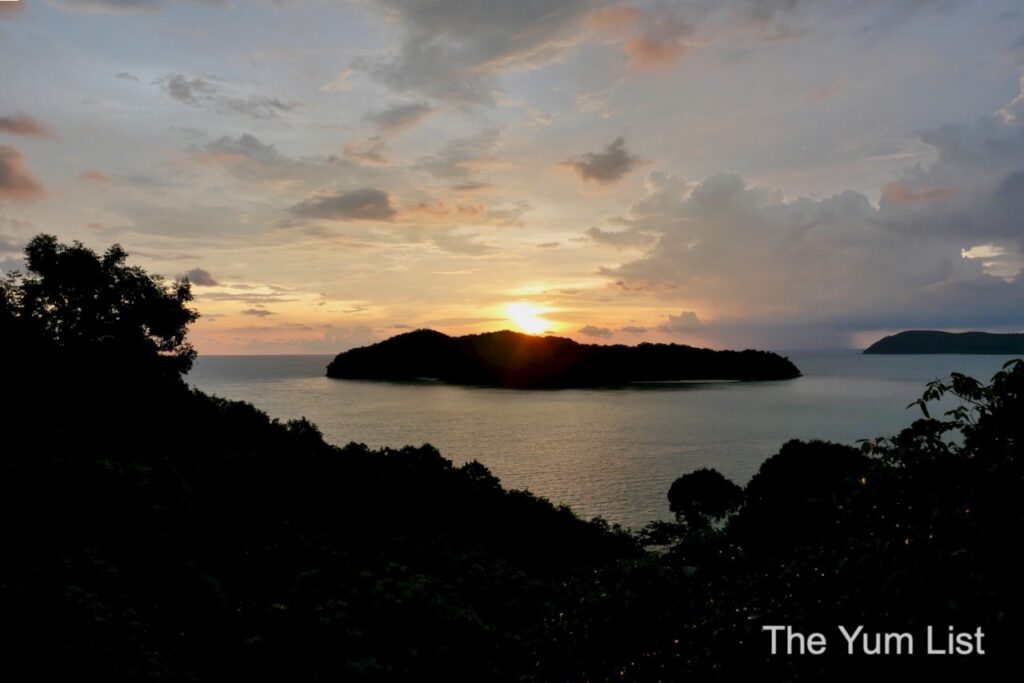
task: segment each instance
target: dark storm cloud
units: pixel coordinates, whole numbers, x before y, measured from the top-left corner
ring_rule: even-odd
[[[624,137],[619,136],[601,152],[589,152],[575,159],[567,160],[564,164],[574,170],[584,181],[593,181],[601,183],[613,183],[623,177],[642,163],[641,159],[631,154],[626,150]]]

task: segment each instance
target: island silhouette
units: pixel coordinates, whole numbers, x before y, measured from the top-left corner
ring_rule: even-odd
[[[453,384],[491,386],[526,389],[617,386],[640,382],[715,380],[783,380],[800,376],[800,371],[790,360],[775,353],[755,350],[721,351],[676,344],[641,343],[637,346],[582,344],[564,337],[530,335],[507,330],[454,337],[429,329],[422,329],[395,336],[375,344],[342,352],[327,366],[326,376],[339,379],[400,380],[433,379]]]
[[[1014,355],[1024,353],[1024,334],[1014,333],[992,333],[975,331],[958,333],[928,330],[912,330],[885,337],[865,349],[864,354],[967,354]]]

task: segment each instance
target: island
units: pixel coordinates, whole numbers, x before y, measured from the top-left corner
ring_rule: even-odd
[[[863,353],[868,354],[974,354],[1005,355],[1024,354],[1024,334],[1012,333],[991,333],[974,331],[960,333],[926,330],[913,330],[887,336],[868,347]]]
[[[636,346],[583,344],[567,338],[529,335],[508,330],[454,337],[430,329],[422,329],[398,335],[369,346],[352,349],[339,354],[326,368],[330,378],[403,381],[429,379],[452,384],[522,388],[563,388],[617,386],[646,382],[729,380],[745,381],[790,379],[800,376],[798,368],[787,358],[771,352],[754,350],[720,351],[675,344],[642,343]]]

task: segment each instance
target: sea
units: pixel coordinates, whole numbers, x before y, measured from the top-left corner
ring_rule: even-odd
[[[519,390],[452,386],[430,382],[404,383],[329,379],[324,371],[332,356],[200,356],[186,380],[207,393],[251,403],[279,420],[306,417],[319,427],[327,441],[340,445],[355,441],[375,448],[430,444],[457,465],[474,459],[485,465],[508,488],[525,489],[556,504],[570,506],[578,515],[638,529],[650,521],[670,519],[666,492],[677,477],[703,467],[712,467],[743,485],[789,439],[823,439],[852,445],[863,439],[892,435],[922,415],[917,407],[907,407],[922,394],[927,383],[956,371],[987,381],[1010,357],[954,355],[864,355],[856,351],[784,352],[801,369],[803,377],[786,381],[657,384],[608,389]]]

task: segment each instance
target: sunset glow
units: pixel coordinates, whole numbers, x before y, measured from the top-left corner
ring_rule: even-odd
[[[520,331],[530,334],[542,334],[552,328],[551,322],[540,316],[547,310],[542,308],[529,305],[525,303],[512,303],[507,306],[506,313],[509,320],[513,322]]]
[[[18,66],[0,72],[0,271],[18,269],[22,245],[42,230],[98,248],[119,242],[142,267],[171,279],[189,276],[201,316],[189,334],[199,353],[334,353],[420,327],[462,335],[507,327],[595,343],[677,342],[720,348],[849,347],[871,331],[913,324],[928,328],[1015,329],[1023,325],[1018,172],[1024,165],[1024,60],[1019,23],[1019,1],[963,2],[607,2],[603,0],[479,1],[470,13],[456,0],[327,2],[52,0],[0,11],[0,60]]]

